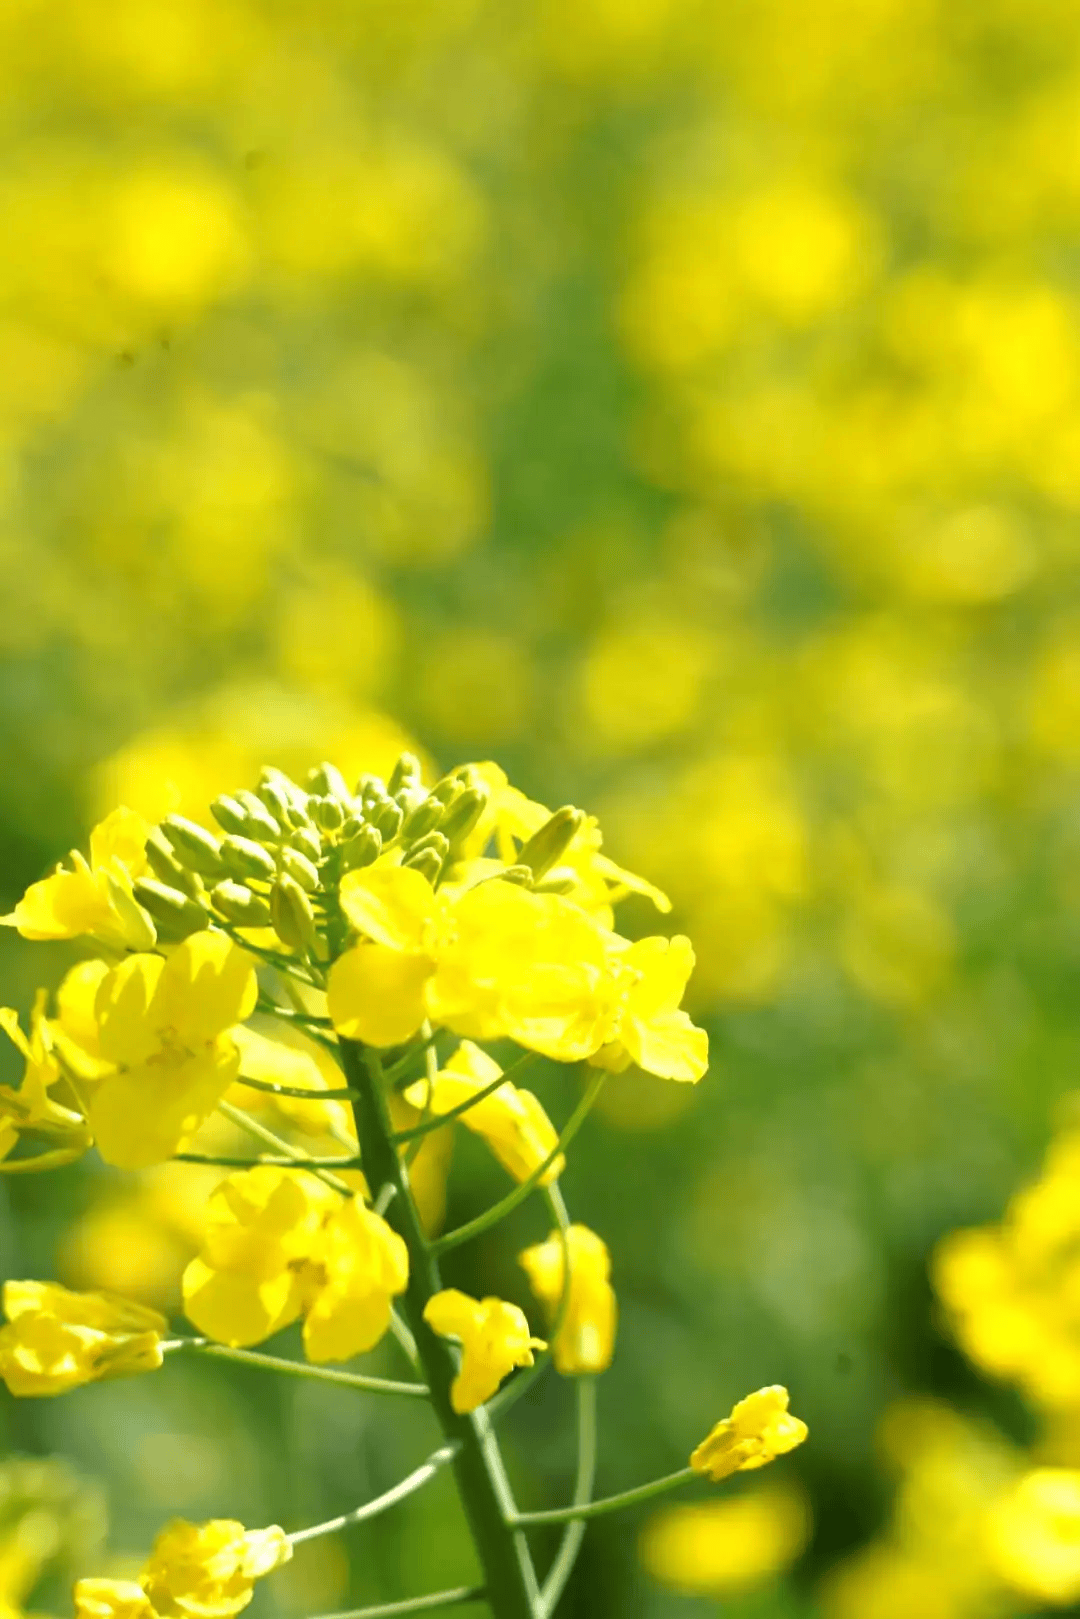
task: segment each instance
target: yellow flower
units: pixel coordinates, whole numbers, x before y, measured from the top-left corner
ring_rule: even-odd
[[[361,1197],[342,1202],[326,1221],[312,1255],[322,1274],[306,1316],[303,1335],[306,1354],[314,1362],[346,1360],[373,1347],[385,1333],[390,1323],[392,1297],[403,1292],[408,1282],[408,1251],[404,1242],[379,1215],[365,1207]]]
[[[223,935],[207,931],[195,934],[176,947],[167,960],[155,955],[133,954],[103,978],[95,1002],[101,1056],[115,1068],[89,1087],[88,1114],[101,1157],[119,1168],[143,1168],[169,1158],[215,1107],[239,1072],[239,1052],[227,1031],[251,1013],[257,994],[255,974],[247,954]]]
[[[347,873],[341,888],[342,909],[363,939],[333,964],[328,983],[328,1008],[338,1032],[376,1046],[399,1044],[415,1035],[426,1018],[476,1040],[508,1036],[525,1046],[565,1062],[590,1056],[604,1043],[617,990],[601,927],[560,895],[538,894],[496,879],[465,890],[452,888],[436,894],[428,880],[411,868],[385,865]]]
[[[305,1297],[304,1266],[326,1215],[339,1203],[339,1195],[314,1176],[265,1165],[228,1176],[210,1197],[202,1253],[185,1268],[182,1285],[185,1313],[199,1331],[220,1342],[236,1347],[258,1343],[300,1316]]]
[[[789,1394],[784,1387],[773,1385],[752,1393],[736,1404],[729,1417],[716,1424],[690,1457],[690,1466],[717,1482],[737,1471],[759,1468],[798,1446],[806,1439],[808,1431],[804,1422],[788,1414]]]
[[[451,1403],[457,1413],[471,1412],[490,1398],[512,1369],[533,1364],[532,1348],[545,1349],[543,1341],[531,1337],[527,1320],[520,1308],[492,1296],[478,1301],[455,1289],[446,1289],[434,1295],[424,1308],[424,1319],[437,1335],[459,1339],[462,1347],[462,1364],[451,1386]]]
[[[227,1100],[249,1111],[271,1110],[279,1113],[306,1134],[317,1136],[327,1134],[356,1141],[351,1111],[343,1101],[320,1099],[319,1092],[342,1086],[341,1074],[329,1053],[297,1029],[279,1021],[272,1024],[272,1035],[249,1025],[235,1028],[231,1033],[240,1051],[242,1071]],[[244,1077],[310,1091],[312,1099],[272,1094],[242,1084]],[[269,1030],[271,1022],[268,1018],[264,1026]]]
[[[266,1165],[228,1176],[213,1194],[202,1253],[187,1266],[183,1280],[184,1310],[201,1332],[235,1347],[257,1343],[304,1314],[304,1348],[311,1361],[346,1360],[373,1347],[388,1329],[392,1298],[403,1291],[408,1282],[408,1255],[404,1241],[357,1196],[347,1200],[310,1174]]]
[[[15,927],[24,938],[35,940],[69,939],[87,933],[114,947],[147,950],[157,942],[153,922],[133,897],[132,884],[146,869],[145,842],[151,827],[135,812],[122,807],[112,812],[91,832],[89,863],[78,850],[70,852],[71,870],[57,869],[51,876],[30,886],[11,914],[0,918],[0,923]]]
[[[200,1526],[176,1519],[158,1535],[141,1581],[154,1610],[163,1619],[229,1619],[248,1605],[253,1594],[253,1582],[289,1561],[292,1547],[278,1526],[248,1532],[239,1521],[214,1520]]]
[[[21,1159],[0,1168],[51,1168],[73,1160],[89,1147],[92,1138],[82,1113],[63,1105],[50,1095],[51,1086],[66,1083],[53,1049],[52,1029],[44,1014],[47,992],[41,991],[36,998],[31,1015],[29,1039],[21,1030],[16,1013],[10,1008],[0,1008],[0,1027],[27,1061],[20,1088],[0,1086],[0,1160],[5,1160],[24,1132],[41,1133],[57,1142],[53,1148],[28,1159]]]
[[[997,1573],[1009,1586],[1040,1603],[1071,1604],[1080,1596],[1080,1472],[1058,1468],[1040,1468],[1025,1474],[989,1513],[988,1540],[991,1559]]]
[[[530,1091],[518,1089],[509,1081],[460,1116],[460,1122],[485,1140],[498,1160],[517,1181],[524,1181],[542,1164],[557,1145],[558,1137],[539,1100]],[[428,1107],[434,1115],[449,1112],[492,1083],[502,1071],[497,1063],[472,1042],[464,1040],[444,1068],[436,1075],[430,1087],[425,1079],[418,1080],[404,1092],[405,1099],[418,1111]],[[540,1181],[547,1186],[560,1175],[566,1163],[561,1154],[556,1157]]]
[[[688,937],[679,935],[672,938],[650,937],[628,946],[619,938],[615,958],[626,988],[615,1025],[614,1038],[590,1059],[596,1065],[618,1072],[633,1062],[650,1074],[678,1081],[696,1083],[705,1075],[708,1065],[708,1036],[678,1007],[694,965],[694,953]]]
[[[610,1256],[604,1241],[582,1224],[571,1225],[565,1234],[570,1263],[569,1296],[564,1317],[552,1345],[554,1366],[563,1375],[603,1372],[612,1360],[617,1320],[617,1304],[610,1282]],[[535,1295],[541,1300],[553,1322],[559,1309],[564,1283],[563,1244],[559,1232],[554,1230],[545,1242],[526,1249],[519,1257]]]
[[[140,1583],[134,1581],[100,1578],[85,1578],[76,1582],[74,1589],[75,1619],[153,1619],[154,1610]]]
[[[9,1324],[0,1329],[0,1373],[13,1395],[52,1395],[94,1380],[158,1368],[162,1362],[161,1340],[168,1332],[168,1322],[154,1310],[102,1293],[75,1293],[53,1283],[10,1280],[3,1285],[3,1305]]]
[[[716,1596],[753,1589],[790,1565],[805,1546],[811,1526],[807,1502],[796,1490],[767,1488],[729,1498],[666,1508],[649,1520],[640,1539],[640,1556],[652,1578],[685,1593]]]

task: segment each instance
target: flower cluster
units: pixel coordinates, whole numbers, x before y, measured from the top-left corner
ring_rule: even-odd
[[[78,1580],[75,1587],[75,1619],[231,1619],[251,1602],[254,1581],[270,1573],[292,1558],[292,1546],[279,1526],[247,1531],[239,1521],[215,1520],[198,1526],[179,1519],[166,1526],[157,1538],[150,1557],[138,1581],[92,1578]]]

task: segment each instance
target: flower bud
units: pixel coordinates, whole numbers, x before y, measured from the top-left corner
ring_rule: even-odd
[[[278,842],[283,835],[282,826],[256,794],[245,789],[240,789],[233,795],[245,813],[246,823],[243,834],[260,842]]]
[[[320,880],[317,867],[298,849],[287,847],[281,853],[281,869],[297,881],[306,892],[313,892],[318,889]]]
[[[226,919],[240,926],[261,927],[269,925],[271,921],[271,912],[269,904],[247,887],[234,881],[228,880],[217,885],[210,893],[211,905]]]
[[[550,875],[534,884],[536,893],[547,894],[568,895],[574,891],[578,884],[573,876],[564,876]]]
[[[308,859],[314,863],[318,862],[322,857],[323,852],[321,840],[316,829],[310,826],[301,826],[291,833],[289,840],[289,846],[301,852]]]
[[[334,832],[340,828],[345,818],[345,811],[340,801],[331,795],[312,800],[311,811],[316,825],[325,831]]]
[[[583,812],[571,806],[564,806],[552,814],[548,820],[524,845],[518,855],[518,863],[528,867],[535,877],[541,877],[561,859],[585,819]]]
[[[267,777],[260,781],[257,791],[257,796],[278,824],[284,827],[292,824],[293,816],[297,811],[296,801],[283,784],[275,777]]]
[[[235,797],[228,795],[221,795],[210,803],[210,813],[225,832],[244,836],[248,829],[248,818],[243,807]]]
[[[341,846],[342,872],[369,865],[378,857],[382,848],[382,839],[377,829],[369,825],[361,825],[355,834]]]
[[[404,752],[397,761],[386,784],[387,790],[392,797],[402,788],[421,784],[422,771],[419,761],[412,753]]]
[[[159,939],[177,942],[209,926],[209,919],[204,908],[183,892],[151,878],[143,878],[135,881],[133,891],[136,899],[155,920]]]
[[[438,828],[451,842],[463,839],[473,830],[486,808],[488,797],[486,791],[480,788],[466,788],[455,797],[444,811]]]
[[[222,865],[219,842],[213,835],[198,824],[177,815],[168,815],[162,823],[161,829],[171,846],[178,863],[207,876],[220,876]]]
[[[534,875],[531,868],[520,863],[507,867],[495,875],[503,880],[522,887],[531,888],[534,880]]]
[[[446,806],[450,804],[464,788],[465,784],[455,773],[443,777],[431,790],[429,796]]]
[[[441,874],[445,859],[444,854],[435,846],[429,844],[420,846],[405,856],[402,865],[420,872],[433,886]]]
[[[386,796],[385,784],[379,777],[371,773],[364,773],[357,780],[354,791],[354,797],[359,800],[364,801],[372,790],[377,788],[380,796]]]
[[[296,880],[284,872],[276,881],[271,891],[270,904],[272,924],[279,937],[292,950],[306,950],[315,943],[317,935],[314,913],[309,898]]]
[[[368,820],[379,832],[385,845],[392,841],[400,831],[404,816],[401,807],[388,798],[374,804],[368,813]]]
[[[171,846],[158,828],[154,828],[147,838],[145,849],[148,862],[156,877],[163,883],[188,895],[193,899],[198,897],[202,887],[199,877],[182,866],[174,857]]]
[[[444,808],[441,802],[429,796],[425,796],[413,805],[405,815],[401,830],[402,840],[411,842],[423,836],[434,829],[440,822]]]
[[[351,807],[352,796],[340,771],[331,763],[323,762],[308,773],[307,784],[310,793],[322,797],[331,797],[337,799],[342,806]]]
[[[248,838],[229,835],[222,840],[221,853],[224,869],[234,878],[272,881],[276,875],[277,869],[274,859],[262,845]]]

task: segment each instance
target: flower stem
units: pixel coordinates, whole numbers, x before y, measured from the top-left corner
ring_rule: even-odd
[[[486,1594],[483,1587],[462,1587],[386,1604],[381,1604],[332,1615],[321,1616],[321,1619],[388,1619],[420,1612],[478,1602],[485,1600]]]
[[[534,1053],[526,1053],[497,1078],[467,1099],[442,1113],[428,1116],[415,1126],[395,1132],[394,1140],[399,1143],[410,1141],[448,1124],[469,1111],[510,1081],[512,1074],[533,1057]]]
[[[402,1382],[347,1372],[217,1343],[204,1338],[182,1338],[168,1341],[161,1346],[164,1351],[190,1350],[214,1357],[292,1376],[334,1383],[367,1392],[424,1398],[429,1395],[425,1384]]]
[[[458,1447],[454,1444],[448,1444],[432,1454],[427,1460],[397,1484],[377,1497],[350,1512],[288,1535],[287,1540],[293,1545],[336,1532],[368,1520],[379,1515],[420,1488],[454,1457]]]
[[[578,1461],[573,1503],[574,1507],[585,1507],[590,1503],[595,1477],[597,1443],[596,1382],[593,1376],[580,1376],[576,1381],[578,1428]],[[568,1524],[555,1559],[543,1584],[541,1595],[541,1612],[544,1619],[553,1613],[571,1575],[585,1532],[584,1520],[579,1516]]]
[[[665,1477],[589,1504],[573,1505],[566,1508],[516,1514],[513,1521],[518,1525],[528,1525],[571,1522],[594,1518],[643,1502],[701,1476],[692,1467],[687,1467]]]
[[[425,1305],[442,1286],[436,1259],[426,1238],[408,1184],[408,1173],[394,1146],[378,1053],[344,1038],[339,1044],[346,1080],[360,1095],[353,1106],[362,1156],[371,1185],[393,1184],[398,1189],[387,1214],[405,1241],[409,1252],[409,1280],[402,1307],[414,1334],[420,1366],[431,1391],[431,1402],[447,1441],[459,1444],[453,1463],[458,1490],[484,1574],[486,1598],[496,1619],[538,1619],[538,1587],[523,1534],[513,1532],[508,1520],[516,1512],[497,1443],[485,1412],[462,1414],[453,1410],[449,1390],[457,1369],[448,1344],[436,1336],[424,1319]]]

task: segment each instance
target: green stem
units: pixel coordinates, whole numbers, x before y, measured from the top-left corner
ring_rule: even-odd
[[[270,1081],[256,1079],[243,1075],[239,1075],[236,1082],[256,1090],[279,1096],[292,1097],[309,1101],[352,1100],[354,1093],[347,1088],[319,1089],[308,1087],[290,1086]]]
[[[282,1020],[324,1029],[332,1029],[332,1020],[328,1017],[320,1016],[292,1008],[282,1007],[278,1002],[263,998],[257,1002],[256,1011],[270,1015]]]
[[[294,1545],[327,1535],[366,1521],[379,1515],[420,1488],[456,1455],[458,1446],[449,1444],[432,1454],[423,1464],[386,1492],[350,1512],[288,1535],[287,1540]]]
[[[463,1102],[414,1126],[395,1132],[393,1139],[399,1144],[420,1137],[449,1123],[466,1113],[509,1081],[512,1074],[535,1056],[530,1051],[515,1062],[508,1070]]]
[[[459,1493],[485,1577],[486,1595],[496,1619],[537,1619],[538,1588],[523,1534],[512,1532],[507,1521],[515,1509],[497,1443],[485,1412],[455,1413],[449,1393],[457,1368],[449,1345],[434,1333],[423,1317],[429,1298],[443,1289],[436,1262],[408,1187],[408,1171],[399,1159],[393,1140],[378,1053],[343,1038],[340,1052],[347,1079],[362,1095],[353,1105],[361,1153],[371,1185],[393,1184],[398,1191],[387,1211],[409,1250],[409,1280],[402,1307],[415,1336],[419,1362],[431,1392],[431,1402],[447,1441],[459,1445],[453,1463]]]
[[[483,1587],[460,1587],[454,1589],[422,1596],[321,1617],[321,1619],[392,1619],[397,1616],[483,1601],[486,1594]]]
[[[309,1158],[299,1159],[292,1156],[265,1154],[256,1158],[193,1153],[174,1153],[171,1161],[235,1168],[251,1168],[266,1165],[277,1167],[294,1167],[316,1172],[320,1170],[357,1169],[362,1167],[359,1158],[337,1157],[330,1159]]]
[[[443,1235],[432,1244],[433,1252],[440,1254],[483,1233],[499,1222],[523,1202],[539,1184],[547,1171],[574,1137],[591,1109],[607,1076],[605,1071],[597,1070],[582,1098],[552,1150],[530,1175],[502,1200],[471,1221]]]
[[[222,1100],[218,1105],[218,1111],[253,1137],[270,1146],[299,1168],[312,1167],[309,1171],[346,1197],[352,1197],[353,1193],[346,1183],[325,1169],[315,1167],[309,1156],[302,1148],[296,1147],[244,1111]]]
[[[357,1374],[269,1355],[259,1352],[225,1345],[203,1338],[169,1340],[160,1347],[166,1352],[189,1350],[217,1358],[297,1377],[333,1383],[367,1392],[426,1399],[429,1392],[425,1384],[402,1382]]]
[[[596,1382],[593,1376],[580,1376],[576,1382],[578,1425],[578,1463],[573,1502],[574,1507],[584,1508],[590,1504],[595,1478],[597,1439],[596,1398]],[[585,1522],[579,1516],[567,1525],[559,1550],[542,1587],[541,1598],[541,1616],[545,1619],[554,1612],[574,1567],[585,1533]]]
[[[650,1499],[701,1476],[690,1466],[671,1475],[586,1505],[573,1505],[567,1508],[516,1514],[513,1522],[519,1526],[570,1522],[591,1519]]]

